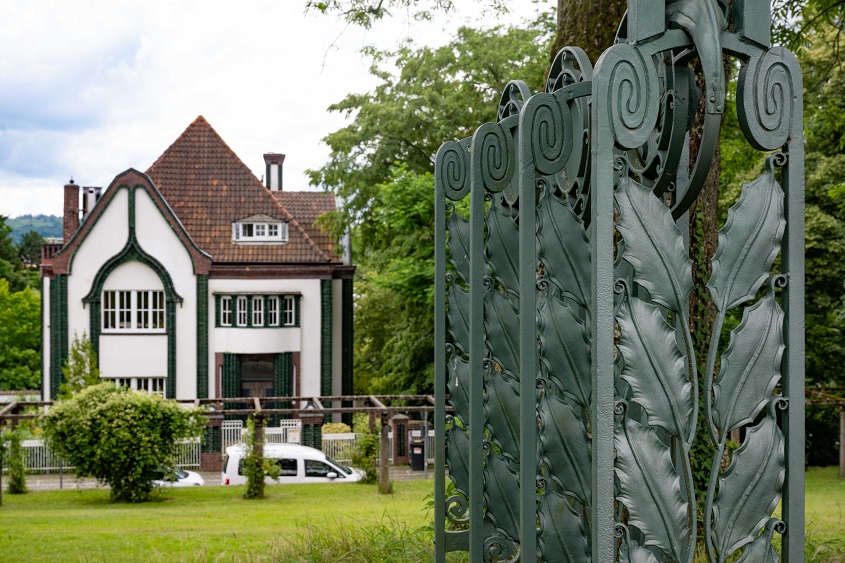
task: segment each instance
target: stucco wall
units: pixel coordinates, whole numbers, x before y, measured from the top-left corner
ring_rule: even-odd
[[[214,353],[232,353],[236,354],[261,353],[301,352],[300,367],[297,376],[300,382],[300,392],[305,395],[320,395],[320,279],[262,279],[252,280],[211,278],[209,282],[209,392],[211,396],[220,396],[220,391],[216,387]],[[300,328],[249,328],[215,327],[215,295],[251,294],[300,294]]]

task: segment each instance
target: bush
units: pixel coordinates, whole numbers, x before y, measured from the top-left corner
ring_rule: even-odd
[[[61,456],[74,466],[78,477],[92,477],[111,486],[111,499],[121,502],[142,502],[150,499],[153,489],[152,481],[154,470],[172,468],[175,464],[176,445],[179,440],[198,437],[205,425],[200,411],[183,409],[179,404],[144,392],[137,392],[106,382],[82,390],[71,399],[56,402],[44,421],[44,434],[52,451]]]
[[[354,430],[358,437],[356,441],[356,445],[351,455],[351,466],[364,470],[365,476],[360,483],[369,484],[377,482],[379,477],[379,470],[376,464],[376,461],[380,451],[380,423],[376,422],[376,427],[374,432],[369,432],[368,417],[364,414],[356,414],[354,418]]]
[[[326,434],[336,434],[349,433],[353,430],[346,424],[341,422],[339,423],[328,423],[324,424],[321,428],[321,433],[325,435]]]
[[[25,474],[25,469],[24,450],[22,444],[22,439],[20,430],[4,430],[0,437],[0,468],[2,468],[4,459],[8,466],[9,472],[8,471],[9,478],[7,490],[10,494],[23,494],[28,492]]]

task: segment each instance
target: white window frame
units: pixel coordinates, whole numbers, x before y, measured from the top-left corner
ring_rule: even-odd
[[[252,327],[260,327],[264,326],[264,296],[254,296],[252,299]]]
[[[103,290],[102,295],[101,326],[103,333],[162,333],[166,331],[165,314],[165,296],[163,290],[124,290]]]
[[[295,297],[293,296],[284,296],[283,317],[283,326],[295,326],[296,322],[296,316],[295,312],[296,308]]]
[[[162,376],[160,377],[121,377],[107,378],[115,383],[116,386],[124,386],[136,391],[144,391],[150,394],[160,395],[164,398],[166,391],[166,377]]]
[[[236,326],[243,327],[248,326],[248,297],[242,295],[236,297],[235,307],[236,319]]]
[[[283,221],[277,222],[262,222],[246,221],[246,222],[234,222],[232,232],[233,240],[240,243],[286,243],[288,240],[288,223]]]
[[[267,314],[268,326],[274,326],[274,327],[279,325],[279,296],[269,296],[268,301]]]
[[[222,296],[220,302],[220,322],[221,326],[233,326],[233,298],[230,296]]]

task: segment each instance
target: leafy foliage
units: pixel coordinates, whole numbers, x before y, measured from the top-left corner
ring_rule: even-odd
[[[24,451],[22,444],[22,432],[18,429],[6,429],[0,435],[0,467],[7,464],[8,470],[8,480],[7,491],[11,494],[23,494],[28,492],[25,474]]]
[[[78,476],[95,478],[111,487],[111,499],[120,502],[142,502],[150,499],[153,490],[152,477],[153,471],[174,466],[174,457],[177,441],[200,436],[204,422],[199,411],[183,409],[179,404],[144,392],[137,392],[105,382],[82,390],[73,398],[55,403],[43,423],[44,434],[52,451],[74,465]]]
[[[367,422],[367,417],[363,414],[357,414],[355,417],[354,429],[358,437],[355,447],[351,455],[351,466],[364,470],[365,476],[360,483],[367,484],[377,483],[378,479],[378,468],[376,464],[376,460],[379,454],[380,447],[379,436],[379,431],[376,427],[373,432],[370,432]]]
[[[18,247],[18,256],[22,264],[29,268],[38,267],[41,257],[41,247],[43,239],[41,235],[34,231],[27,231],[22,237]]]
[[[508,80],[522,77],[535,91],[541,87],[546,63],[536,46],[548,41],[552,30],[550,19],[547,14],[523,29],[496,27],[485,31],[462,27],[451,43],[435,49],[428,47],[415,48],[412,43],[403,44],[395,51],[364,50],[373,60],[370,73],[381,81],[371,93],[350,94],[342,101],[329,107],[329,111],[339,112],[353,118],[350,124],[322,139],[331,149],[329,160],[322,168],[310,171],[311,183],[329,188],[343,199],[345,206],[336,218],[342,232],[351,223],[358,223],[365,237],[381,227],[374,216],[378,208],[381,186],[391,180],[395,163],[402,162],[411,173],[422,174],[433,171],[434,155],[444,140],[469,136],[481,122],[495,120],[498,100]],[[430,207],[431,198],[422,202]]]
[[[60,386],[59,399],[68,399],[86,387],[98,384],[100,380],[97,358],[93,344],[84,331],[80,338],[75,331],[68,360],[62,368],[64,381]]]
[[[339,14],[349,23],[366,28],[370,28],[374,22],[378,21],[392,14],[391,9],[406,10],[413,10],[412,15],[415,20],[428,20],[438,13],[447,13],[453,10],[455,4],[454,0],[426,0],[422,2],[418,0],[306,0],[306,11],[312,10],[327,14]],[[492,7],[498,13],[502,13],[507,11],[505,0],[488,0],[484,3]]]
[[[41,380],[41,358],[40,353],[41,337],[40,296],[35,290],[26,287],[16,292],[11,292],[8,280],[0,278],[0,353],[0,390],[31,390],[40,388]]]
[[[246,499],[253,499],[264,498],[265,484],[265,477],[278,478],[281,468],[271,460],[264,457],[263,453],[264,439],[264,432],[256,432],[256,423],[255,414],[247,420],[247,431],[244,438],[244,442],[246,449],[243,465],[244,473],[247,477],[246,491],[243,496]]]
[[[321,430],[321,434],[325,435],[328,434],[334,434],[349,433],[353,430],[346,424],[341,422],[337,423],[331,422],[333,423],[327,423],[322,425]]]

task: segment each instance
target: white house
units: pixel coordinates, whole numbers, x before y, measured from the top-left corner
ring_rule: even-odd
[[[334,197],[327,193],[282,191],[283,154],[267,153],[265,187],[200,115],[145,173],[130,169],[118,175],[106,190],[65,185],[64,238],[62,245],[45,246],[42,263],[43,291],[43,399],[56,398],[73,335],[88,333],[98,354],[101,377],[172,398],[184,399],[246,396],[335,395],[352,393],[352,280],[355,268],[341,257],[333,240],[314,223],[319,214],[335,209]]]

